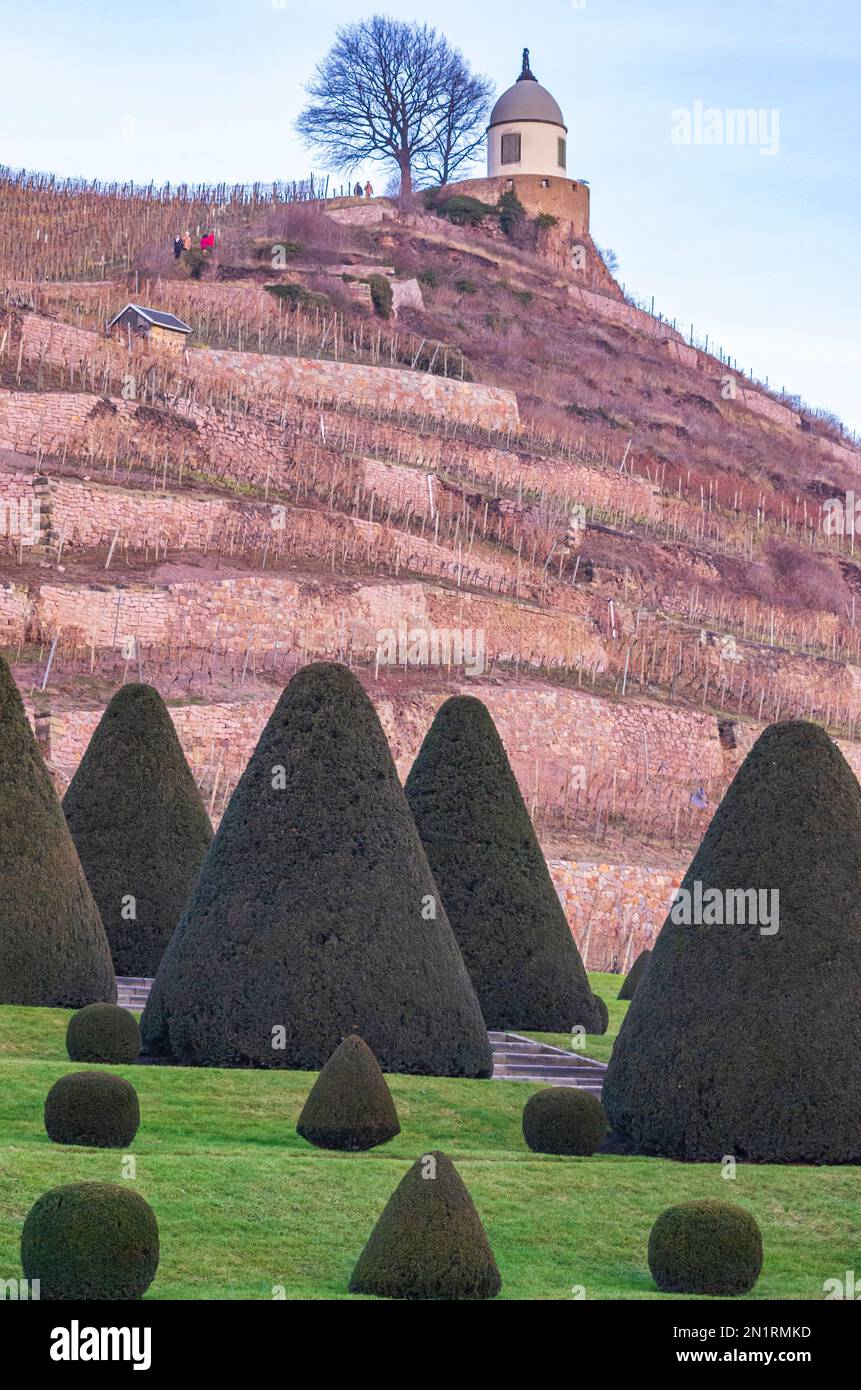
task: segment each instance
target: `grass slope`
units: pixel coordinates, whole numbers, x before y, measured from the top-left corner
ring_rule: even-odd
[[[389,1076],[403,1131],[382,1149],[354,1155],[317,1151],[295,1134],[295,1124],[314,1076],[308,1073],[128,1066],[109,1068],[131,1080],[140,1094],[142,1122],[132,1148],[137,1161],[135,1189],[155,1207],[162,1236],[162,1264],[147,1297],[167,1299],[269,1299],[280,1285],[288,1298],[343,1299],[354,1263],[390,1193],[417,1156],[439,1147],[453,1158],[474,1199],[503,1275],[502,1299],[568,1300],[575,1286],[585,1286],[587,1298],[659,1298],[645,1262],[649,1229],[665,1206],[693,1198],[717,1196],[752,1210],[763,1230],[766,1262],[754,1298],[819,1299],[824,1281],[858,1266],[858,1169],[740,1166],[736,1182],[723,1181],[718,1166],[634,1158],[563,1159],[529,1154],[519,1129],[522,1107],[535,1088],[519,1083]],[[54,1079],[77,1067],[64,1054],[67,1011],[0,1007],[0,1278],[20,1277],[19,1240],[25,1214],[48,1187],[80,1180],[122,1181],[122,1152],[53,1146],[42,1127],[43,1100]],[[617,990],[619,977],[590,976],[595,990]]]
[[[608,1006],[609,1020],[607,1032],[602,1035],[587,1035],[584,1047],[577,1052],[602,1062],[608,1062],[611,1054],[614,1041],[629,1006],[628,1001],[619,1001],[618,994],[625,975],[596,972],[588,972],[592,990],[603,999]],[[523,1035],[571,1052],[571,1035],[566,1033],[543,1033],[515,1029]]]

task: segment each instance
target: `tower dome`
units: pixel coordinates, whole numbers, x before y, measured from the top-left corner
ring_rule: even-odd
[[[539,84],[531,70],[528,49],[524,49],[522,70],[516,82],[499,97],[492,110],[488,130],[487,164],[489,177],[511,174],[565,176],[567,161],[567,129],[560,106],[550,92]]]

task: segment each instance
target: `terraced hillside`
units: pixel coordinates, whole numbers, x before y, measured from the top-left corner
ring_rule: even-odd
[[[2,641],[58,782],[67,782],[111,693],[124,678],[149,680],[165,695],[211,812],[217,819],[283,685],[299,664],[326,654],[348,662],[368,684],[404,776],[438,705],[455,690],[478,694],[491,708],[532,811],[579,944],[592,969],[623,968],[659,928],[666,900],[726,784],[764,723],[792,715],[822,721],[861,772],[859,667],[854,536],[828,533],[824,515],[856,485],[861,453],[835,422],[777,396],[626,299],[590,241],[584,273],[556,268],[551,229],[524,222],[512,241],[493,218],[461,227],[413,202],[274,202],[262,193],[120,194],[19,182],[5,185],[0,224],[0,498],[7,542],[0,552]],[[187,352],[104,336],[103,325],[130,300],[178,314],[195,330]],[[216,252],[197,265],[171,256],[171,231],[197,219],[217,226]],[[20,229],[39,224],[42,256]]]

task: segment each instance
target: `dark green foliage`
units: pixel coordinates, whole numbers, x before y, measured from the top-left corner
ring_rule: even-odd
[[[609,1009],[605,1001],[599,996],[593,993],[593,998],[598,1014],[598,1025],[594,1031],[597,1035],[602,1035],[606,1033],[609,1026]]]
[[[438,288],[440,281],[440,277],[438,271],[433,267],[427,267],[421,271],[418,277],[419,283],[423,286],[430,289]]]
[[[428,732],[407,780],[406,794],[453,929],[474,984],[488,1028],[570,1033],[578,1025],[591,1034],[599,1031],[601,1017],[506,753],[487,708],[474,697],[453,697],[441,707]]]
[[[99,1300],[122,1301],[140,1299],[154,1278],[159,1263],[159,1237],[155,1214],[145,1200],[129,1187],[99,1182],[82,1182],[52,1189],[39,1198],[26,1216],[21,1238],[21,1261],[26,1279],[40,1281],[40,1298],[51,1300]]]
[[[165,703],[152,686],[128,683],[111,699],[66,793],[62,806],[107,934],[117,976],[152,977],[182,913],[212,838],[212,828]]]
[[[648,1264],[658,1288],[663,1292],[709,1295],[723,1297],[748,1293],[755,1285],[762,1268],[763,1254],[761,1233],[753,1216],[741,1207],[716,1200],[696,1200],[669,1208],[660,1215],[651,1230],[648,1246]]]
[[[558,219],[553,215],[542,211],[536,218],[536,225],[540,231],[548,230],[558,225]]]
[[[489,1076],[492,1068],[490,1046],[478,1003],[438,894],[377,715],[356,678],[343,666],[322,663],[303,668],[285,690],[233,795],[185,913],[165,955],[142,1020],[143,1050],[191,1064],[320,1069],[343,1037],[354,1031],[365,1039],[385,1070],[440,1075]]]
[[[138,1021],[130,1011],[113,1004],[93,1003],[73,1014],[67,1027],[66,1044],[70,1059],[81,1062],[118,1064],[135,1062],[140,1052],[140,1032]]]
[[[6,662],[0,657],[0,956],[0,1004],[77,1007],[97,1000],[115,1001],[116,985],[106,935],[50,777],[24,711],[21,699]]]
[[[182,260],[188,271],[191,279],[198,280],[202,279],[207,263],[207,257],[204,251],[198,248],[188,248],[182,251]]]
[[[494,207],[468,195],[454,195],[445,200],[434,204],[433,212],[459,226],[477,226],[487,217],[494,214]]]
[[[369,277],[368,283],[370,287],[373,306],[378,316],[386,320],[391,317],[393,306],[393,290],[391,281],[387,275],[377,274]]]
[[[455,289],[460,293],[464,295],[472,295],[478,293],[478,286],[475,281],[467,277],[463,277],[455,280]]]
[[[522,228],[526,217],[526,210],[515,192],[512,188],[501,195],[497,204],[497,210],[502,230],[509,239],[514,239]]]
[[[57,1081],[48,1093],[44,1110],[45,1129],[54,1143],[111,1148],[125,1148],[132,1142],[140,1123],[139,1103],[135,1088],[122,1077],[99,1071],[68,1073]]]
[[[330,310],[332,305],[329,297],[324,294],[310,291],[298,283],[275,283],[264,285],[263,288],[277,299],[284,301],[291,309],[304,308]]]
[[[360,1037],[351,1035],[342,1042],[326,1063],[307,1098],[297,1124],[297,1133],[317,1147],[336,1150],[362,1151],[387,1142],[400,1132],[396,1108],[381,1069],[373,1053]]]
[[[257,238],[253,241],[251,250],[254,259],[273,263],[276,257],[293,258],[301,254],[304,249],[303,244],[297,241],[280,238],[273,236],[271,237]]]
[[[640,952],[627,974],[618,995],[619,1000],[632,1000],[648,966],[652,951],[647,949]]]
[[[573,1087],[549,1087],[533,1094],[524,1108],[522,1119],[523,1134],[528,1147],[535,1152],[548,1154],[586,1156],[594,1154],[608,1133],[608,1123],[605,1111],[599,1099],[590,1093]]]
[[[815,725],[795,722],[769,726],[753,747],[725,795],[683,880],[682,890],[720,891],[778,890],[779,931],[766,935],[755,925],[686,925],[668,915],[615,1044],[602,1095],[613,1129],[643,1152],[692,1161],[717,1161],[726,1155],[757,1162],[861,1163],[861,894],[861,789],[837,746]]]
[[[388,1201],[356,1265],[350,1281],[350,1291],[397,1299],[424,1300],[480,1300],[495,1297],[501,1286],[501,1278],[483,1226],[468,1191],[450,1159],[444,1153],[434,1152],[417,1159]]]

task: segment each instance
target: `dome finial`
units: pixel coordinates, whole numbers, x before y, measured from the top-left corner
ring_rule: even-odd
[[[522,71],[517,81],[529,80],[537,81],[530,67],[530,50],[524,47],[523,54]]]

